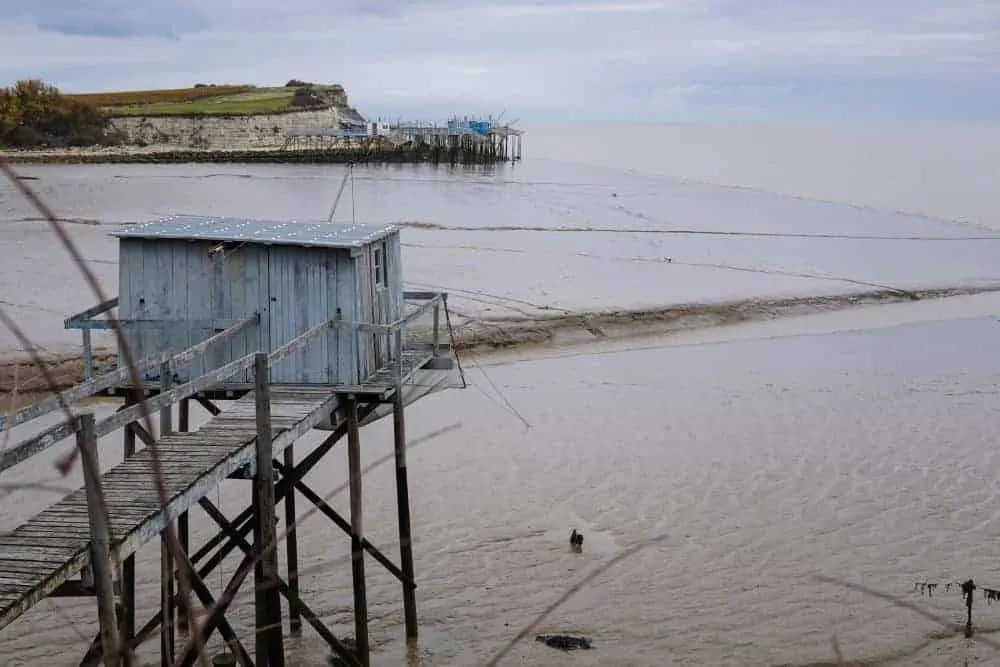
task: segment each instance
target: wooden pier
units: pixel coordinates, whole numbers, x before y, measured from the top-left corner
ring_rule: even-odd
[[[405,161],[458,164],[486,164],[521,160],[523,131],[491,119],[484,121],[452,119],[446,123],[399,122],[381,125],[373,123],[371,127],[329,127],[295,128],[286,130],[282,151],[289,155],[325,154],[351,156],[351,162],[366,162]]]
[[[99,421],[89,412],[73,414],[2,452],[0,472],[22,464],[66,438],[75,438],[86,484],[0,538],[0,631],[48,597],[95,596],[100,627],[81,664],[131,665],[133,649],[159,633],[161,665],[193,665],[209,638],[218,630],[238,664],[274,667],[285,665],[281,598],[287,602],[289,633],[298,634],[306,622],[346,665],[370,665],[365,560],[372,559],[400,580],[406,638],[418,635],[416,588],[411,539],[404,407],[429,392],[452,385],[456,368],[450,336],[441,334],[448,317],[445,293],[403,293],[397,256],[392,251],[395,229],[347,229],[336,243],[312,232],[265,234],[263,225],[243,220],[242,239],[221,225],[196,229],[173,220],[123,235],[121,271],[129,270],[129,252],[177,259],[178,239],[189,245],[183,258],[192,281],[206,278],[194,265],[201,251],[216,262],[218,244],[233,243],[231,249],[279,247],[293,267],[302,257],[313,263],[320,244],[335,292],[320,288],[323,303],[335,312],[309,311],[309,294],[301,294],[294,313],[281,305],[282,275],[264,277],[251,296],[244,285],[220,298],[234,274],[219,270],[215,305],[232,315],[234,296],[259,306],[176,352],[168,345],[205,329],[205,322],[191,309],[166,318],[146,301],[152,281],[123,281],[123,296],[67,319],[67,326],[82,329],[87,348],[91,329],[111,326],[103,316],[118,305],[130,348],[143,354],[135,365],[141,382],[136,386],[125,364],[1,420],[0,431],[23,425],[91,396],[111,395],[125,398],[120,410]],[[336,637],[299,594],[295,496],[304,497],[350,537],[355,620],[353,643]],[[400,544],[398,563],[364,538],[360,426],[392,411]],[[343,518],[308,487],[304,478],[346,435],[351,515]],[[139,627],[135,605],[136,551],[153,540],[161,543],[161,611]],[[255,634],[251,641],[238,637],[225,617],[234,596],[252,572],[255,595]],[[209,497],[224,479],[251,480],[249,504],[230,522]],[[102,472],[97,457],[97,438],[122,431],[124,461]],[[232,551],[242,552],[242,562],[222,590],[211,591],[206,579]],[[195,550],[189,526],[196,508],[216,525],[218,533]],[[293,443],[316,427],[330,433],[321,444],[296,463]],[[155,294],[156,305],[172,309],[170,291],[187,294],[188,285],[175,273],[175,281]],[[211,418],[194,432],[189,429],[192,403],[209,411]],[[371,290],[359,279],[345,292],[333,277],[366,272]],[[283,506],[287,534],[276,534],[278,506]],[[278,570],[278,549],[283,542],[285,574]],[[246,270],[258,248],[238,262]],[[323,363],[319,379],[307,366]],[[143,302],[141,314],[124,301]],[[158,428],[151,428],[148,415],[157,415]]]

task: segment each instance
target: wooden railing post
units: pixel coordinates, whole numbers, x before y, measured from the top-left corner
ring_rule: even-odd
[[[433,330],[432,351],[434,356],[437,357],[439,353],[439,349],[440,333],[439,329],[440,325],[440,302],[434,304],[433,313]]]
[[[83,357],[83,377],[85,381],[91,380],[93,373],[93,363],[92,344],[91,331],[88,327],[81,330],[82,337]]]
[[[254,533],[255,569],[256,645],[255,664],[259,667],[284,667],[284,656],[278,569],[273,457],[268,354],[258,352],[255,356],[254,384],[256,415],[256,472],[253,483],[253,498],[256,517]]]
[[[85,484],[91,538],[90,543],[91,564],[97,601],[105,667],[119,667],[122,658],[120,637],[115,609],[114,590],[110,552],[110,532],[107,508],[102,486],[95,428],[95,419],[93,413],[85,413],[78,417],[77,443],[80,452]]]

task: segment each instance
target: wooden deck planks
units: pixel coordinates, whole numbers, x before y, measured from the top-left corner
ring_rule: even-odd
[[[0,536],[0,629],[10,623],[88,564],[90,531],[85,491],[80,489],[43,511],[8,534]],[[230,472],[252,461],[254,454],[252,444],[256,436],[254,395],[249,393],[224,408],[221,414],[211,419],[198,432],[169,435],[158,442],[157,451],[164,470],[162,478],[171,502],[171,516],[176,516],[213,490]],[[121,560],[158,535],[163,526],[159,498],[155,485],[152,451],[146,448],[102,475],[108,507],[115,560]],[[336,397],[330,387],[275,387],[271,389],[273,434],[277,443],[285,432],[295,435],[325,419],[336,404]]]

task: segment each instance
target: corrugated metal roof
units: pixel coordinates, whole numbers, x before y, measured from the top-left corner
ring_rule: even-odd
[[[176,215],[141,223],[124,226],[111,234],[118,237],[252,242],[256,243],[341,248],[361,247],[388,235],[397,229],[394,225],[349,224],[310,220],[284,220],[280,221],[240,218],[185,215]]]

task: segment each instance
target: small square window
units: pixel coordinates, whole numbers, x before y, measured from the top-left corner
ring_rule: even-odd
[[[375,285],[378,287],[384,287],[386,283],[386,271],[384,246],[380,244],[374,248],[373,258],[375,281]]]

